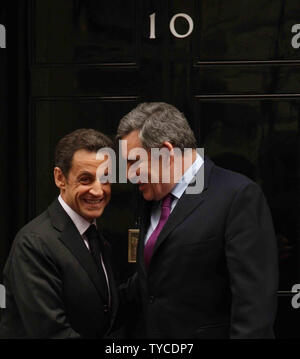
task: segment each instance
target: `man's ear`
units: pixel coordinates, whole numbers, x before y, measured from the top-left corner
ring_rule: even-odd
[[[170,152],[173,152],[173,148],[174,148],[172,144],[170,142],[166,141],[164,141],[162,145],[162,146],[167,148]]]
[[[168,149],[170,154],[170,164],[172,165],[174,161],[174,149],[173,145],[169,142],[168,141],[164,141],[162,145],[164,147]]]
[[[66,190],[65,189],[66,183],[67,182],[65,177],[62,171],[59,167],[55,167],[54,170],[54,178],[56,186],[62,191]]]

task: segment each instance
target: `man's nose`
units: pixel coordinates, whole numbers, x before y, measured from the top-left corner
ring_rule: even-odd
[[[102,196],[103,194],[103,184],[97,179],[96,179],[93,184],[90,190],[90,193],[95,196]]]

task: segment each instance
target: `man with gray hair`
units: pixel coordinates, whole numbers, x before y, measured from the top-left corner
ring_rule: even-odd
[[[277,246],[270,212],[260,187],[243,175],[218,167],[208,158],[202,158],[197,151],[195,137],[184,115],[174,107],[165,103],[142,103],[121,119],[116,138],[122,140],[122,155],[127,161],[127,177],[137,184],[143,197],[139,223],[140,229],[137,253],[137,272],[120,288],[122,304],[135,310],[129,316],[136,319],[127,333],[129,337],[140,338],[272,338],[277,304],[276,293],[278,281]],[[199,177],[201,183],[196,184],[200,190],[192,191],[195,175]],[[153,157],[154,149],[167,153],[167,159],[159,154]],[[148,156],[140,156],[143,149]]]

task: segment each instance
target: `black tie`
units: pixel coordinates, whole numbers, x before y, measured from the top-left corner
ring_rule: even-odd
[[[85,234],[87,238],[89,243],[90,251],[97,266],[99,270],[99,272],[107,288],[107,283],[101,261],[101,251],[103,254],[103,250],[104,244],[94,224],[93,224],[89,226],[89,227],[84,234]],[[105,294],[105,296],[108,301],[108,289]]]

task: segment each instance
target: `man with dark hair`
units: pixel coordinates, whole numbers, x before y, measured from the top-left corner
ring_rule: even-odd
[[[118,128],[117,138],[122,140],[122,156],[127,158],[128,178],[135,180],[143,197],[143,206],[139,220],[140,232],[137,253],[137,272],[121,289],[123,303],[132,307],[134,311],[128,317],[136,319],[135,325],[130,328],[129,336],[135,338],[190,338],[272,338],[277,303],[276,296],[278,274],[276,241],[270,212],[262,192],[258,185],[243,175],[218,167],[207,158],[203,158],[197,153],[195,137],[184,115],[171,105],[164,103],[143,103],[122,118]],[[198,193],[192,190],[193,178],[197,177],[204,166],[203,185]],[[163,150],[170,155],[168,163],[161,157],[153,157],[154,149]],[[163,171],[170,175],[168,181],[163,181]],[[145,150],[149,156],[143,158],[141,150]],[[181,172],[174,168],[182,163]],[[182,150],[190,148],[189,156]]]
[[[63,137],[56,146],[54,176],[55,182],[60,191],[59,197],[40,215],[34,219],[19,231],[13,243],[4,271],[4,284],[6,288],[6,307],[3,311],[0,326],[0,337],[5,338],[100,338],[109,333],[114,321],[118,304],[115,286],[109,260],[109,245],[96,228],[96,218],[101,216],[110,199],[111,193],[110,183],[99,181],[98,167],[104,161],[96,156],[99,149],[112,147],[112,141],[101,133],[91,129],[79,129]]]

